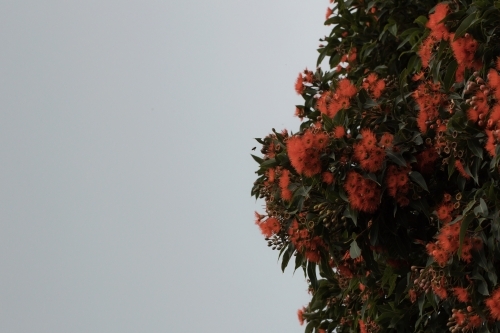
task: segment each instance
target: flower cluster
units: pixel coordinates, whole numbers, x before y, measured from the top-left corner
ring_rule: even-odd
[[[417,90],[413,92],[413,96],[419,107],[419,112],[417,120],[418,127],[422,133],[426,133],[429,127],[439,119],[439,108],[446,102],[446,96],[440,92],[440,83],[427,82],[419,84]]]
[[[320,112],[330,117],[334,117],[341,109],[350,107],[350,99],[357,94],[357,88],[353,85],[349,79],[343,79],[339,81],[337,89],[334,91],[326,91],[318,98],[316,106]]]
[[[360,142],[354,145],[354,154],[356,159],[360,164],[363,169],[369,172],[376,172],[380,170],[383,164],[386,154],[384,148],[387,143],[390,147],[392,144],[391,135],[387,133],[387,135],[381,139],[379,144],[375,135],[370,129],[365,129],[361,131],[362,138]]]
[[[366,77],[368,78],[363,79],[362,87],[374,98],[377,99],[381,97],[382,93],[385,89],[385,81],[382,79],[378,79],[378,75],[375,73],[371,73]]]
[[[292,243],[294,247],[304,252],[307,259],[312,262],[318,262],[320,259],[320,252],[324,245],[322,240],[319,236],[311,237],[309,231],[305,228],[301,228],[297,220],[294,220],[288,230],[288,234]]]
[[[362,175],[355,171],[350,171],[347,175],[344,187],[349,196],[350,205],[355,209],[365,212],[375,212],[379,206],[381,193],[380,188],[373,180],[364,178]]]
[[[298,173],[310,177],[321,172],[321,165],[320,156],[328,144],[329,140],[329,136],[324,132],[311,129],[305,131],[304,136],[294,136],[289,139],[286,144],[290,160],[293,166]]]
[[[387,191],[389,195],[395,199],[400,206],[406,206],[409,204],[409,200],[406,196],[409,190],[409,178],[408,174],[411,168],[405,167],[398,167],[394,165],[390,165],[387,169],[386,174],[386,181]]]

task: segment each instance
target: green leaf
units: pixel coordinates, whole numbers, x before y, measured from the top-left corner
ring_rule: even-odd
[[[473,208],[473,207],[476,203],[477,202],[473,200],[471,201],[470,201],[464,209],[463,212],[464,215]]]
[[[471,222],[473,221],[474,217],[472,214],[467,214],[462,221],[460,229],[459,238],[459,245],[458,254],[459,258],[461,258],[462,248],[466,233]]]
[[[413,171],[409,173],[410,178],[415,182],[423,189],[428,192],[429,192],[425,180],[422,175],[418,172],[417,171]]]
[[[419,297],[418,302],[419,311],[419,315],[422,316],[424,303],[425,303],[425,293],[421,293],[423,294]]]
[[[421,27],[425,27],[425,24],[426,26],[428,20],[426,16],[421,16],[417,17],[414,21],[414,23],[416,23],[420,25]]]
[[[488,215],[489,214],[487,205],[483,198],[480,198],[480,201],[481,213],[483,217],[487,217]]]
[[[264,161],[263,159],[252,154],[251,155],[252,157],[257,163],[262,164],[263,160]]]
[[[283,273],[285,269],[286,268],[291,257],[292,256],[295,249],[292,243],[289,243],[289,244],[285,252],[284,251],[281,267]]]
[[[275,158],[270,158],[272,159],[265,160],[265,161],[261,163],[261,168],[270,168],[278,165],[278,164]]]
[[[310,261],[309,261],[307,265],[307,274],[311,284],[311,285],[315,291],[316,289],[317,291],[318,285],[316,273],[316,264]]]
[[[296,255],[295,262],[295,266],[294,271],[295,271],[300,267],[301,267],[303,262],[303,258],[304,258],[301,253],[297,252]]]
[[[476,272],[470,278],[478,281],[478,283],[476,283],[478,292],[483,295],[486,296],[490,295],[489,294],[488,287],[486,282],[483,277],[483,276]]]
[[[456,30],[454,40],[456,40],[464,35],[467,30],[480,19],[477,18],[477,13],[476,11],[472,13],[466,18],[465,18]]]
[[[455,74],[458,67],[456,60],[452,60],[448,65],[446,69],[446,72],[444,80],[444,88],[447,93],[453,85],[455,81]]]
[[[406,161],[402,155],[402,154],[398,152],[394,152],[390,150],[386,150],[386,153],[390,160],[396,164],[400,166],[406,167],[407,165]]]
[[[326,131],[330,132],[333,128],[333,122],[331,118],[324,114],[322,114],[322,119],[325,126]]]
[[[352,205],[347,205],[347,206],[345,209],[343,214],[345,218],[348,218],[352,220],[355,226],[357,226],[357,221],[358,211],[355,209],[350,206]]]
[[[466,141],[468,142],[467,143],[469,148],[474,155],[482,159],[483,157],[483,151],[482,147],[474,140],[470,139]]]
[[[361,254],[361,250],[356,241],[357,240],[353,240],[353,241],[350,246],[350,255],[352,259],[354,259],[358,258]]]
[[[395,23],[393,24],[388,27],[388,31],[394,36],[397,37],[397,29],[398,31],[397,24]]]
[[[433,67],[432,66],[431,74],[433,78],[436,83],[439,81],[439,76],[440,68],[442,61],[443,60],[439,60],[436,65],[435,63]]]
[[[397,276],[398,278],[397,274],[393,274],[389,279],[389,290],[387,296],[389,297],[392,293],[394,290],[396,286]]]

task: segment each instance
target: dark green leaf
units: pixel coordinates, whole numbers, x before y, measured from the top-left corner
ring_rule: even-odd
[[[397,24],[393,23],[395,24],[393,24],[388,27],[388,31],[394,36],[397,37]]]
[[[289,244],[286,250],[283,255],[281,267],[281,268],[284,273],[285,268],[286,268],[291,257],[292,256],[295,249],[292,243],[289,243]]]
[[[456,40],[464,35],[467,30],[480,19],[475,18],[477,17],[477,12],[473,12],[466,18],[465,18],[456,30],[454,40]]]
[[[263,159],[252,154],[251,153],[252,158],[258,163],[260,164],[264,161]]]
[[[270,158],[272,159],[265,160],[265,161],[261,163],[261,168],[270,168],[278,165],[278,164],[275,158]]]
[[[394,152],[390,150],[386,150],[386,153],[390,160],[396,164],[400,166],[406,167],[407,164],[403,156],[398,152]]]
[[[458,67],[456,60],[452,60],[448,65],[446,69],[446,72],[444,80],[444,88],[446,92],[448,92],[452,86],[455,81],[455,74]]]
[[[483,157],[483,151],[482,147],[474,140],[470,139],[466,141],[468,142],[467,143],[469,148],[475,156],[476,156],[482,159]]]
[[[489,294],[488,287],[486,282],[483,277],[483,276],[476,272],[476,273],[471,276],[471,279],[473,279],[477,281],[476,286],[477,284],[477,289],[479,293],[485,296],[488,296]]]
[[[476,203],[477,202],[473,200],[471,201],[470,201],[464,209],[463,212],[464,215],[473,208],[473,207]]]
[[[298,268],[302,266],[303,261],[303,257],[301,253],[297,252],[296,255],[295,262],[295,266],[294,271],[298,269]]]
[[[418,172],[417,171],[413,171],[409,173],[410,178],[415,182],[423,189],[428,192],[429,192],[425,180],[422,175]]]
[[[421,16],[417,17],[414,21],[414,23],[416,23],[420,25],[421,27],[425,27],[425,24],[426,26],[428,20],[426,16]]]
[[[307,265],[307,274],[311,284],[311,285],[315,291],[316,289],[317,291],[318,285],[316,273],[316,264],[310,261],[309,261]]]

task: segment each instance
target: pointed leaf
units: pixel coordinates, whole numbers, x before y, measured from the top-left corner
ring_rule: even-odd
[[[422,175],[418,172],[417,171],[413,171],[409,173],[410,178],[421,187],[426,191],[429,192],[425,180]]]
[[[262,164],[263,160],[264,161],[263,159],[252,154],[251,155],[252,157],[257,163]]]
[[[483,157],[483,151],[482,147],[474,140],[470,139],[466,141],[468,142],[467,143],[469,148],[475,156],[477,156],[482,159]]]
[[[444,88],[446,92],[449,91],[455,81],[455,74],[458,67],[456,60],[452,60],[448,65],[446,69],[446,72],[444,80]]]
[[[352,259],[358,258],[361,254],[361,250],[358,245],[356,241],[357,240],[353,240],[353,241],[350,246],[350,255]]]
[[[403,156],[398,152],[394,152],[390,150],[386,150],[386,153],[390,160],[400,166],[406,167],[407,164]]]
[[[281,267],[281,268],[284,273],[285,268],[286,268],[291,257],[292,256],[295,249],[292,243],[290,243],[287,248],[285,252],[283,253],[283,257]]]
[[[467,30],[480,19],[476,18],[478,12],[474,10],[474,12],[470,14],[467,18],[464,19],[457,29],[455,33],[455,37],[454,40],[456,40],[464,35]]]
[[[458,254],[459,258],[461,258],[462,248],[466,233],[471,222],[473,221],[474,217],[472,214],[469,214],[465,216],[462,222],[460,227],[459,240],[459,245]]]

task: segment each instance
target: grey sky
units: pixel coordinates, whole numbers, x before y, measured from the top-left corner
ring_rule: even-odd
[[[5,1],[0,1],[0,159],[0,332],[24,333],[103,332],[303,332],[296,319],[296,310],[308,301],[303,274],[280,273],[276,252],[269,250],[253,221],[253,211],[262,208],[249,196],[256,165],[250,157],[254,137],[264,137],[272,128],[297,130],[300,123],[293,115],[294,105],[300,101],[292,87],[298,72],[315,64],[318,39],[329,30],[322,25],[328,1],[291,0],[129,1]]]

